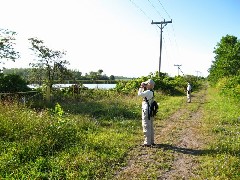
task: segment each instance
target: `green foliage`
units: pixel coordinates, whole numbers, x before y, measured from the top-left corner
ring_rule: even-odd
[[[104,70],[100,69],[96,72],[94,72],[92,71],[88,73],[90,74],[86,73],[85,76],[82,77],[83,80],[115,80],[115,76],[113,75],[112,74],[109,78],[106,74],[101,74],[104,72],[102,71]]]
[[[23,92],[31,90],[27,85],[27,82],[24,80],[18,75],[11,74],[9,75],[5,75],[1,74],[0,77],[0,92],[8,93],[11,92],[9,93],[19,92]]]
[[[190,82],[193,88],[193,89],[197,90],[201,85],[201,83],[202,82],[198,81],[197,77],[188,75],[189,76],[182,76],[170,77],[166,74],[162,73],[160,77],[159,78],[158,73],[157,73],[154,75],[152,74],[148,76],[134,79],[133,80],[125,81],[118,81],[116,86],[116,90],[119,92],[130,93],[134,92],[139,88],[140,84],[150,78],[154,80],[155,84],[155,85],[154,89],[160,91],[165,94],[172,95],[181,94],[185,93],[187,82]]]
[[[215,60],[209,70],[210,73],[208,78],[210,81],[211,85],[216,86],[222,95],[235,98],[235,100],[239,101],[240,97],[240,41],[234,36],[226,35],[228,36],[222,37],[221,41],[217,44],[217,45],[214,51],[215,55]]]
[[[125,94],[114,90],[85,90],[75,96],[68,93],[53,98],[52,107],[48,109],[35,111],[15,104],[11,105],[0,105],[0,179],[112,179],[115,170],[123,166],[125,162],[124,158],[131,148],[137,145],[142,138],[141,120],[141,98],[136,97],[136,88],[134,92]],[[239,154],[240,148],[239,110],[239,104],[227,97],[225,98],[220,96],[214,91],[209,95],[213,96],[206,104],[204,115],[205,120],[208,122],[207,127],[210,128],[214,138],[210,142],[209,153],[201,155],[202,160],[202,169],[198,173],[200,178],[207,179],[211,177],[215,177],[219,179],[237,179],[239,176]],[[160,120],[165,120],[181,106],[185,104],[182,96],[165,96],[157,90],[155,96],[156,100],[160,103],[160,107],[157,117]],[[200,83],[193,77],[176,77],[174,78],[166,77],[157,78],[153,79],[159,84],[164,81],[173,87],[180,86],[177,88],[185,87],[185,81],[191,81],[195,84]],[[167,158],[174,158],[168,156],[169,152],[158,149],[158,168],[170,168]],[[141,82],[146,80],[150,77],[143,77],[135,80],[137,89]],[[231,84],[234,88],[240,80],[234,77]],[[196,103],[193,108],[199,108]],[[155,179],[154,173],[150,175]],[[133,84],[129,84],[131,90]],[[221,84],[229,83],[227,81]]]
[[[226,78],[226,77],[219,80],[217,84],[216,83],[216,88],[219,90],[222,95],[227,96],[234,98],[234,99],[239,101],[240,99],[240,76],[231,76],[233,77]]]
[[[102,115],[107,112],[97,112],[102,114],[101,120],[82,115],[72,115],[65,113],[61,105],[57,103],[53,110],[42,111],[37,113],[31,110],[16,105],[4,106],[0,105],[0,150],[5,149],[0,154],[0,177],[4,179],[50,179],[67,179],[76,178],[91,179],[100,178],[112,174],[113,168],[117,168],[122,162],[126,152],[130,146],[139,136],[135,136],[139,129],[139,122],[120,118],[115,115],[115,119],[111,120],[104,120]],[[124,106],[125,102],[118,102]],[[81,109],[83,107],[79,106],[77,108]],[[102,104],[106,103],[103,100]],[[86,113],[89,110],[85,109]]]
[[[225,96],[220,96],[217,90],[211,89],[209,91],[210,96],[209,102],[205,108],[205,120],[207,123],[207,127],[209,127],[211,135],[207,137],[212,137],[212,139],[209,139],[210,145],[209,143],[210,154],[202,158],[202,165],[201,176],[203,179],[213,177],[216,179],[239,179],[240,175],[240,161],[239,157],[240,147],[240,130],[239,103]]]
[[[128,94],[123,96],[123,94],[119,93],[114,90],[89,89],[88,89],[87,90],[83,90],[80,94],[76,94],[73,96],[67,93],[63,95],[64,94],[59,94],[58,98],[54,98],[53,101],[60,102],[65,112],[76,114],[82,114],[90,116],[95,118],[100,119],[104,118],[105,120],[122,119],[122,120],[127,119],[140,119],[141,115],[139,111],[140,105],[141,104],[140,99],[135,95],[137,94],[132,95]],[[136,102],[130,102],[130,99],[134,99]]]
[[[35,111],[15,104],[9,106],[0,104],[0,150],[0,178],[5,179],[111,179],[113,172],[124,164],[124,159],[130,148],[134,147],[142,138],[141,121],[141,99],[134,94],[123,95],[115,91],[93,90],[88,90],[73,98],[69,98],[60,99],[49,109]],[[156,100],[161,99],[161,108],[157,116],[165,117],[171,113],[179,107],[182,101],[180,97],[174,100],[166,101],[171,97],[164,97],[160,94],[156,92]]]
[[[36,76],[43,75],[45,75],[43,79],[45,83],[51,87],[53,83],[53,80],[57,79],[62,80],[67,76],[70,75],[66,67],[65,66],[69,64],[69,62],[63,59],[65,52],[51,50],[45,46],[43,41],[36,38],[29,38],[32,47],[30,49],[36,54],[37,58],[38,58],[36,62],[29,64],[34,68],[36,75],[35,73]]]
[[[54,84],[62,83],[79,84],[83,83],[88,84],[95,83],[99,84],[110,83],[115,83],[115,76],[112,75],[109,77],[104,74],[98,74],[102,71],[94,72],[91,71],[88,75],[87,72],[83,77],[82,73],[76,70],[69,70],[69,69],[64,72],[64,76],[57,73],[53,78]],[[31,84],[37,84],[42,85],[45,81],[46,75],[46,71],[43,69],[36,67],[34,68],[17,68],[3,69],[3,74],[7,75],[10,74],[15,74],[20,76]],[[94,78],[90,75],[95,74],[97,75]]]
[[[63,117],[62,116],[64,112],[62,108],[59,103],[56,103],[55,108],[53,112],[59,116],[59,117]]]
[[[220,78],[238,75],[240,74],[240,41],[234,36],[226,35],[226,36],[222,38],[215,48],[214,52],[216,55],[212,65],[210,69],[209,70],[210,74],[209,75],[209,79],[212,83],[216,84]]]
[[[0,63],[5,63],[1,60],[7,59],[5,60],[14,60],[20,57],[18,51],[17,53],[14,49],[14,43],[16,39],[15,38],[16,32],[11,31],[3,29],[0,28],[0,59],[1,59]]]

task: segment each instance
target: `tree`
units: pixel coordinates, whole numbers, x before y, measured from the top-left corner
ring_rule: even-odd
[[[98,73],[99,76],[101,76],[103,72],[102,68],[101,70],[100,68],[97,73]]]
[[[31,82],[30,78],[31,80],[31,78],[30,74],[31,70],[30,68],[11,68],[9,69],[4,69],[3,72],[4,75],[11,74],[13,74],[18,75],[26,81]]]
[[[215,55],[216,53],[215,59],[209,70],[209,80],[214,83],[215,83],[220,79],[224,77],[228,77],[238,75],[240,75],[240,41],[234,36],[226,35],[228,36],[223,37],[217,45],[214,50]]]
[[[0,92],[9,93],[22,92],[32,90],[27,86],[27,82],[24,80],[18,75],[12,74],[8,74],[10,75],[1,75],[0,78]]]
[[[113,75],[112,75],[108,78],[111,80],[115,80],[115,76]]]
[[[50,94],[54,80],[62,80],[67,73],[69,72],[66,67],[69,63],[68,61],[62,59],[66,53],[67,52],[62,51],[55,51],[50,49],[43,45],[45,43],[41,40],[36,39],[38,38],[29,38],[29,40],[32,46],[30,49],[34,52],[37,57],[36,61],[37,62],[29,64],[34,68],[35,68],[36,73],[45,75],[44,76],[44,82],[47,86],[47,100],[50,100]]]
[[[98,77],[98,72],[94,72],[92,70],[89,74],[90,79],[94,80],[98,80],[99,78],[98,79],[99,75]]]
[[[14,36],[16,35],[16,32],[11,31],[2,29],[0,29],[0,59],[1,59],[0,63],[4,64],[4,61],[2,60],[9,60],[16,61],[14,60],[20,57],[19,52],[17,52],[14,50],[15,40],[16,40]]]

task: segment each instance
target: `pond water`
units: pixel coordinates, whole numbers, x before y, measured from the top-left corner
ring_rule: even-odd
[[[111,89],[116,87],[116,84],[83,84],[84,86],[90,89]]]
[[[84,84],[82,85],[90,89],[111,89],[116,87],[116,84]],[[56,88],[66,88],[71,86],[75,84],[54,84],[53,87]],[[31,84],[29,85],[28,86],[28,87],[33,88],[37,88],[40,86],[36,84]]]

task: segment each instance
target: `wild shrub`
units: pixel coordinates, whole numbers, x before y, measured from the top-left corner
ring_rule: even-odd
[[[31,90],[27,85],[27,82],[24,80],[18,75],[13,74],[5,75],[1,74],[3,75],[0,75],[0,92],[4,93],[23,92]]]
[[[227,77],[223,78],[220,80],[218,82],[216,86],[218,90],[219,90],[222,95],[228,96],[234,98],[235,100],[239,100],[240,98],[240,76],[233,76],[231,77]]]
[[[206,127],[209,127],[212,138],[209,142],[209,147],[210,153],[203,157],[202,169],[201,174],[203,179],[211,177],[218,179],[239,179],[239,175],[240,162],[239,158],[240,146],[240,130],[239,109],[240,107],[238,102],[228,96],[224,96],[220,95],[218,90],[211,88],[208,92],[210,95],[209,103],[205,107],[205,118],[207,123]],[[225,84],[225,80],[221,80],[222,84]],[[220,83],[218,85],[220,88]]]
[[[86,96],[84,102],[78,102],[78,99],[69,101],[55,103],[51,108],[39,109],[38,111],[14,104],[4,105],[0,104],[0,147],[2,151],[0,153],[0,177],[4,179],[60,179],[87,178],[94,179],[109,176],[115,167],[119,166],[122,162],[126,152],[129,148],[130,144],[137,139],[136,134],[140,125],[139,121],[135,121],[135,119],[140,119],[140,102],[131,101],[131,97],[117,98],[118,93],[114,92],[92,91],[91,97]]]
[[[115,89],[119,92],[127,94],[130,94],[134,92],[139,88],[140,84],[150,78],[154,80],[155,84],[154,89],[158,91],[160,91],[164,94],[171,95],[177,95],[185,93],[186,85],[187,87],[187,82],[190,82],[194,90],[198,90],[201,85],[201,81],[199,81],[197,77],[188,75],[186,76],[182,76],[170,77],[166,74],[162,73],[160,77],[159,77],[157,73],[156,74],[152,74],[148,76],[134,79],[133,80],[125,81],[118,81]]]

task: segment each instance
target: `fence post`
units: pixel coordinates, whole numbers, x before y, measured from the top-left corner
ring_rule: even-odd
[[[47,85],[46,94],[46,98],[47,102],[50,102],[50,93],[51,89],[49,85]]]

